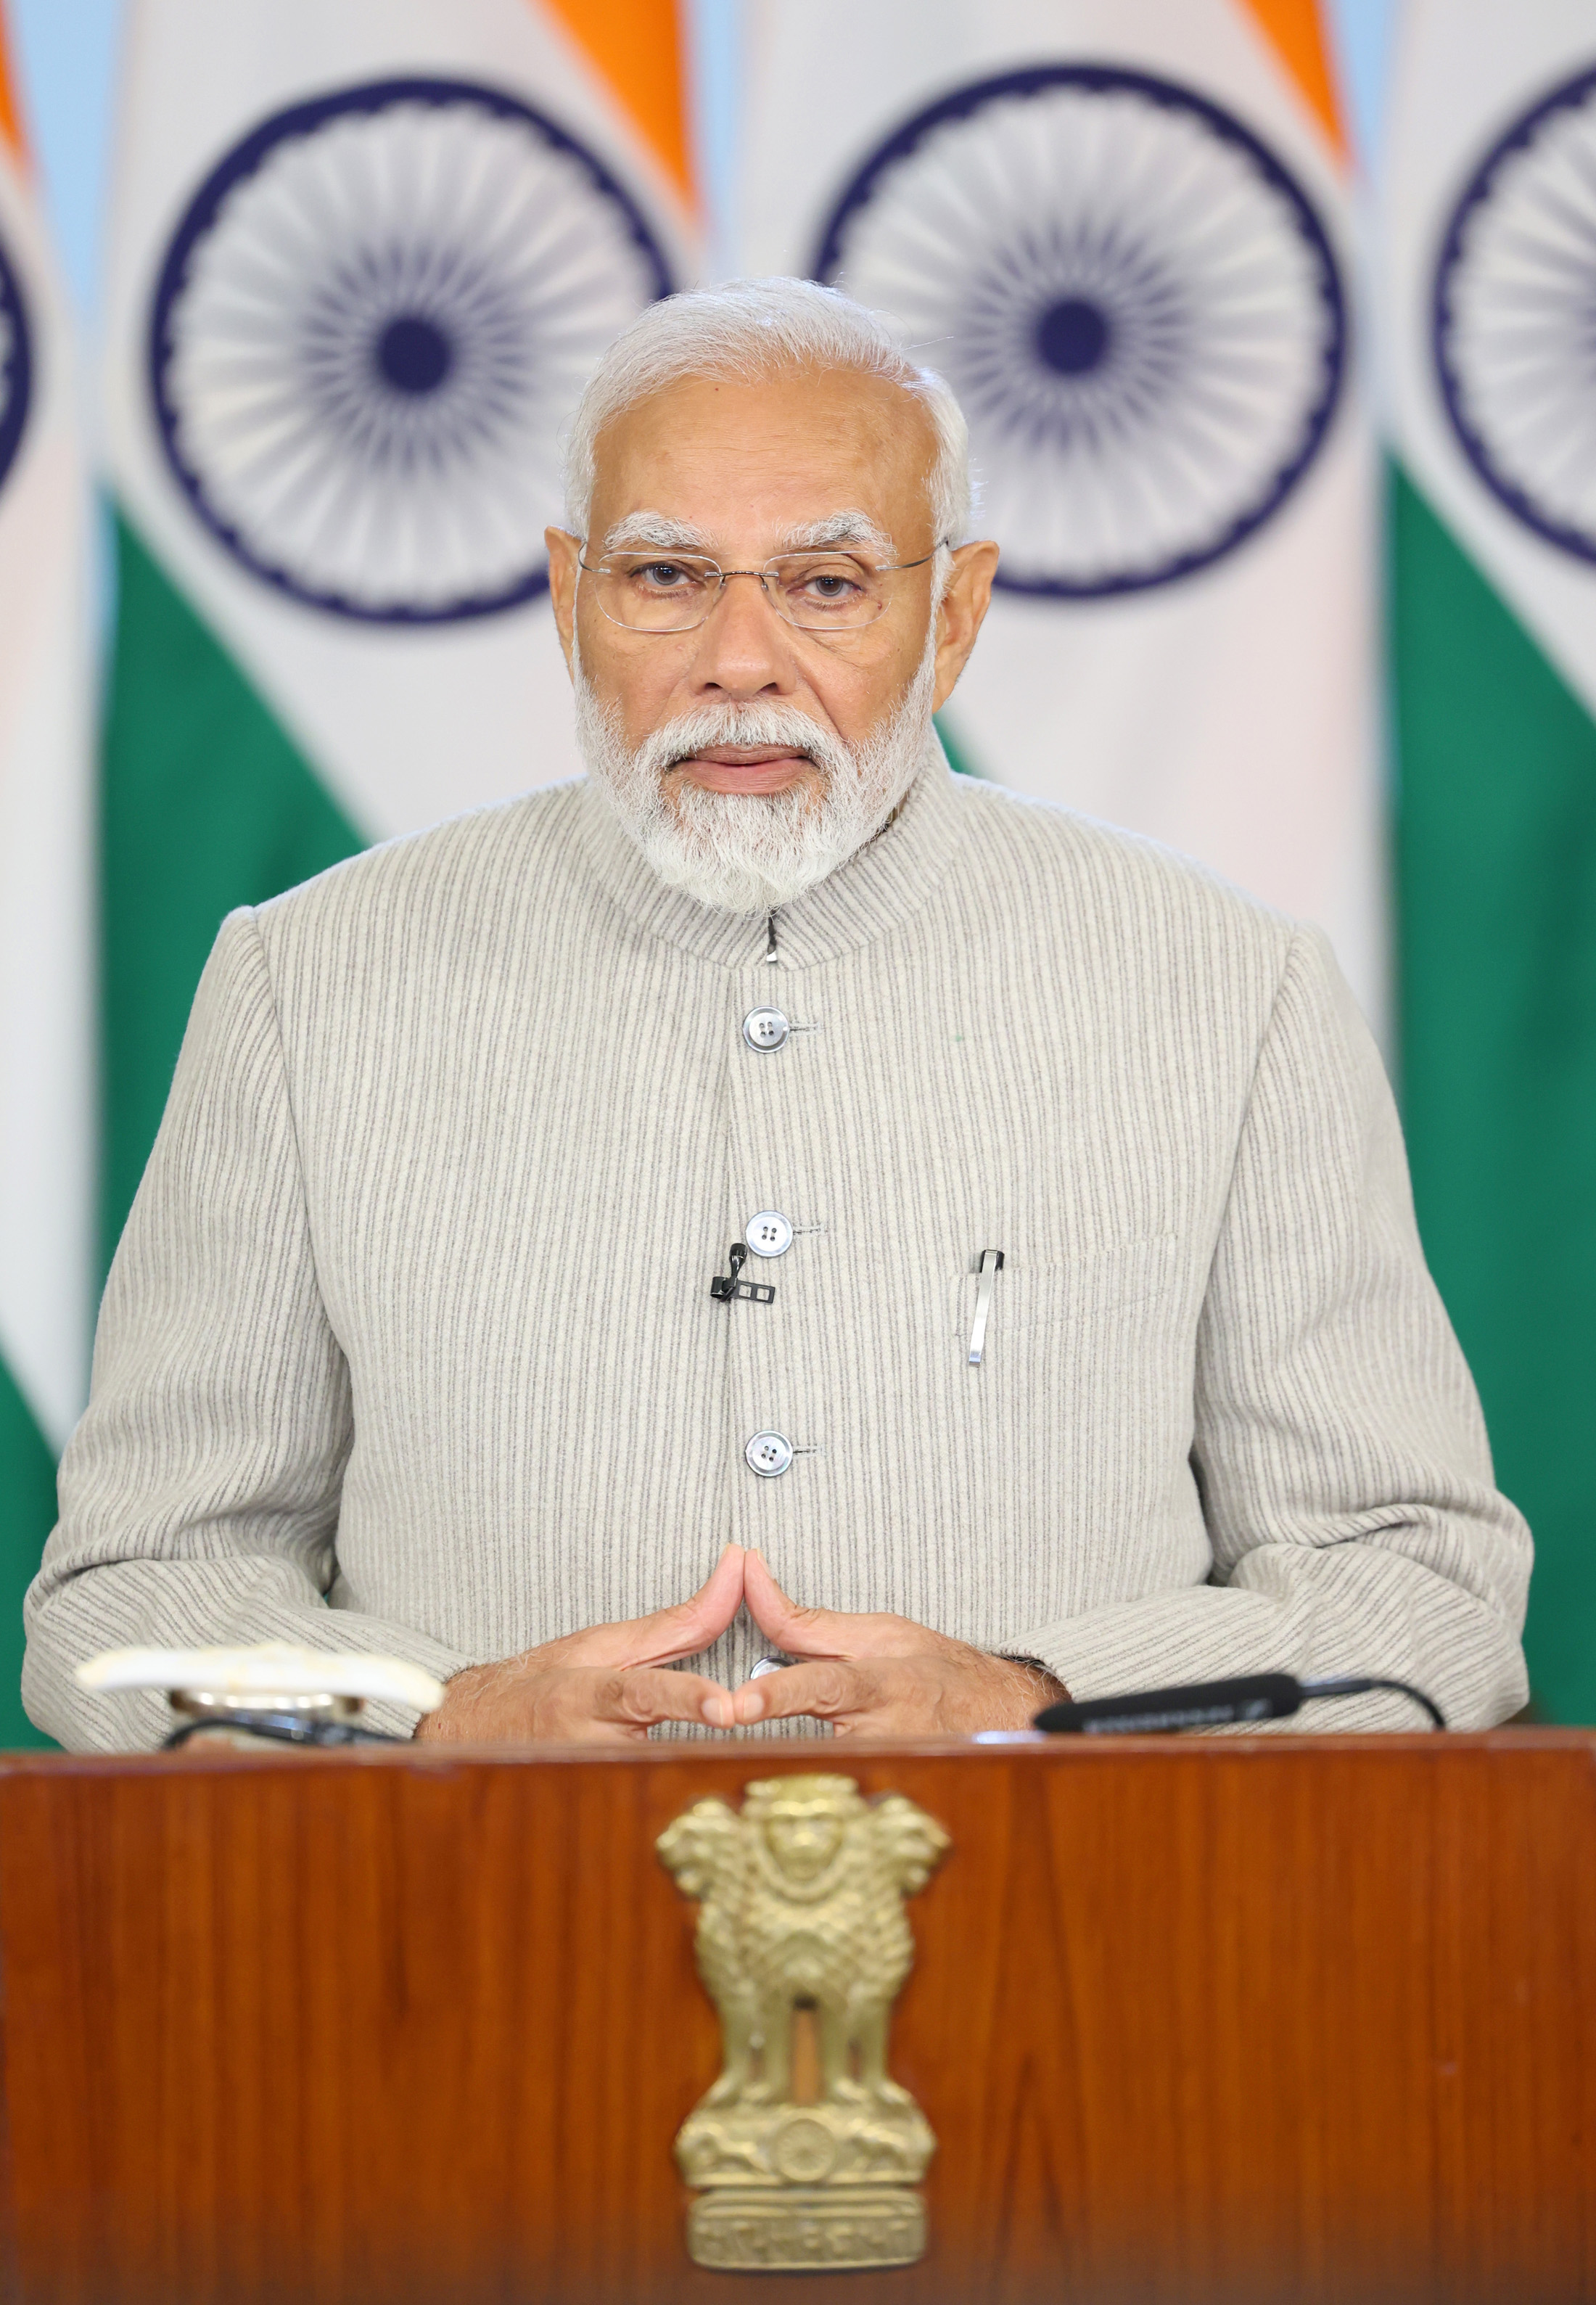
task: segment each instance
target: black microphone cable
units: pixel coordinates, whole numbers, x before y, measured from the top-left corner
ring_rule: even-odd
[[[1426,1712],[1437,1731],[1445,1731],[1448,1726],[1441,1708],[1427,1693],[1406,1682],[1394,1679],[1369,1676],[1344,1676],[1300,1683],[1303,1702],[1318,1698],[1332,1698],[1386,1690],[1405,1696]]]

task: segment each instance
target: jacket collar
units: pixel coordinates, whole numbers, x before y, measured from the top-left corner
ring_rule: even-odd
[[[790,972],[824,964],[888,934],[919,913],[929,902],[958,852],[959,814],[952,774],[938,744],[931,741],[923,765],[893,820],[848,862],[777,914],[777,965]],[[586,778],[582,782],[579,820],[585,858],[609,899],[634,927],[713,965],[736,971],[763,962],[768,940],[766,917],[734,915],[709,907],[660,880],[621,826],[603,793]]]

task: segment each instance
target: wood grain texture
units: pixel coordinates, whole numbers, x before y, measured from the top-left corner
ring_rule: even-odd
[[[911,1910],[919,1954],[895,2020],[893,2068],[921,2101],[941,2143],[929,2182],[931,2251],[920,2267],[889,2274],[764,2278],[700,2272],[686,2260],[673,2133],[717,2067],[717,2025],[692,1966],[693,1914],[653,1856],[658,1831],[694,1799],[817,1761],[812,1750],[669,1747],[606,1759],[415,1753],[98,1761],[16,1756],[0,1765],[0,1884],[12,2294],[28,2305],[793,2305],[832,2292],[859,2305],[1374,2305],[1596,2301],[1596,1739],[1566,1731],[1471,1738],[1065,1743],[1047,1748],[829,1748],[823,1763],[919,1801],[951,1829],[954,1852]]]

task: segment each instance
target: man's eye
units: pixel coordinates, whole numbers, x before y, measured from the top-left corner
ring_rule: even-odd
[[[692,572],[677,564],[658,560],[635,567],[631,571],[632,580],[653,590],[682,589],[692,583]]]
[[[838,605],[858,597],[862,588],[857,580],[839,571],[815,571],[805,574],[797,589],[802,598],[826,605]]]

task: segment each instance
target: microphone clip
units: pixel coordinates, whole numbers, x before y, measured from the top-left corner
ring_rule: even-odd
[[[742,1280],[739,1276],[750,1253],[745,1243],[739,1241],[732,1244],[728,1251],[729,1273],[713,1276],[709,1284],[709,1294],[714,1300],[728,1303],[739,1299],[763,1304],[773,1303],[776,1291],[772,1285]]]

